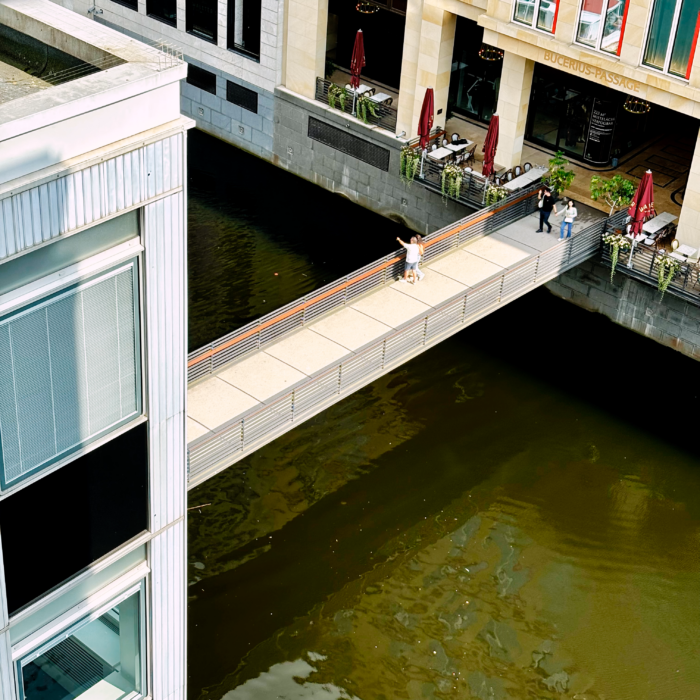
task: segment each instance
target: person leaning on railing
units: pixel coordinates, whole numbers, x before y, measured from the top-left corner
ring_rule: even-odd
[[[421,254],[417,239],[414,235],[409,242],[411,243],[406,243],[398,237],[395,239],[407,250],[403,278],[398,281],[408,283],[408,274],[411,270],[414,284],[418,281],[417,269]]]

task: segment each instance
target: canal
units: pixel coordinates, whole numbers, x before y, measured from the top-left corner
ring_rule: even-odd
[[[578,700],[696,700],[700,695],[700,481],[697,440],[699,363],[538,290],[491,315],[312,419],[191,492],[189,513],[189,695],[192,700],[329,700],[574,698]],[[191,182],[190,255],[198,257],[200,233],[217,229],[218,246],[236,248],[241,239],[285,270],[321,269],[311,281],[288,280],[284,293],[329,281],[338,263],[339,238],[324,246],[313,228],[316,252],[271,233],[281,214],[251,197],[217,199],[220,188]],[[247,249],[231,255],[216,273],[223,281],[233,265],[245,286],[230,279],[229,295],[213,310],[201,298],[190,313],[203,338],[217,313],[240,322],[260,312],[260,299],[283,298],[274,276],[241,269],[259,260]],[[358,229],[378,247],[394,237],[373,230],[377,218],[353,206],[348,238]],[[317,193],[270,165],[258,165],[273,192],[296,187],[309,202]],[[249,157],[219,143],[233,171]],[[207,221],[194,215],[202,191],[207,197]],[[237,298],[244,292],[255,297],[247,306]],[[300,220],[292,229],[298,233],[310,224]]]

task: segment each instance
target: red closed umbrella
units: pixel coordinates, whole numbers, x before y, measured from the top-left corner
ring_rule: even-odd
[[[490,177],[494,172],[494,165],[499,136],[499,118],[497,114],[493,114],[491,118],[482,151],[484,153],[482,173],[484,177]]]
[[[418,135],[420,138],[420,148],[425,149],[429,146],[430,132],[432,128],[434,119],[434,97],[433,88],[429,87],[426,91],[421,109],[418,127]]]
[[[649,219],[656,215],[654,204],[653,184],[652,171],[647,169],[641,180],[636,193],[628,210],[628,214],[632,217],[630,224],[630,233],[636,236],[641,233],[643,224]]]
[[[365,56],[363,33],[361,29],[359,29],[356,34],[350,66],[351,74],[351,79],[350,84],[353,89],[357,89],[360,84],[360,77],[362,69],[366,65]]]

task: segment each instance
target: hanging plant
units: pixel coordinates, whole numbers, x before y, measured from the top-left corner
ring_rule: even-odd
[[[662,299],[664,295],[675,275],[680,270],[681,262],[673,258],[666,254],[660,254],[657,259],[658,267],[658,289],[661,293]]]
[[[608,233],[603,236],[603,243],[609,246],[609,250],[611,258],[611,262],[612,266],[610,278],[612,284],[620,251],[628,251],[631,247],[630,240],[621,233],[617,232],[611,232],[613,233]]]
[[[442,171],[441,187],[443,198],[450,197],[457,199],[460,194],[463,175],[463,171],[457,166],[453,164],[447,164]]]
[[[485,197],[485,201],[486,205],[491,205],[496,203],[504,199],[508,196],[509,192],[505,187],[494,185],[489,185],[486,192]]]
[[[368,113],[373,117],[377,118],[376,104],[370,97],[363,95],[357,96],[356,105],[356,114],[366,125],[368,122]]]
[[[400,180],[410,186],[420,169],[421,153],[419,149],[415,149],[409,146],[404,146],[400,152]]]
[[[336,108],[336,101],[340,103],[340,109],[345,112],[345,106],[348,96],[348,92],[345,87],[335,84],[331,84],[328,89],[328,103],[331,108]]]

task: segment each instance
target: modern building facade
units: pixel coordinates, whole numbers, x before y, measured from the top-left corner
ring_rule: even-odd
[[[0,687],[3,700],[156,698],[174,700],[185,696],[185,543],[186,266],[185,139],[192,121],[180,116],[180,83],[187,65],[174,53],[144,45],[45,0],[3,0],[0,4],[0,546]]]

